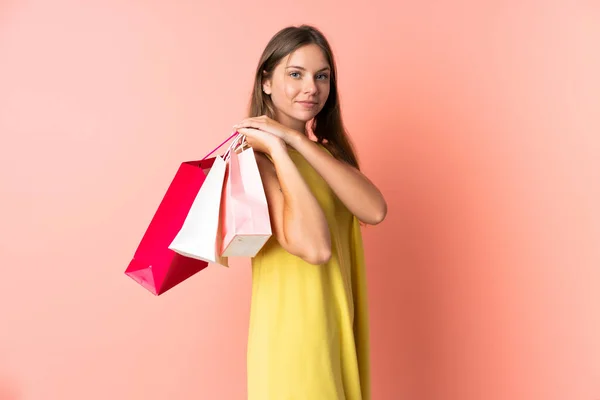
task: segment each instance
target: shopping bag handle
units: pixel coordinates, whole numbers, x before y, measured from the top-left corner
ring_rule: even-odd
[[[239,135],[240,134],[236,131],[228,138],[224,141],[218,146],[214,149],[201,160],[202,161],[206,160],[209,157],[218,150],[229,141],[233,138]]]
[[[246,136],[238,133],[238,135],[230,145],[228,149],[224,154],[223,156],[223,160],[227,162],[228,161],[230,157],[232,152],[236,152],[237,154],[238,149],[243,148],[243,146],[247,143],[246,140]]]

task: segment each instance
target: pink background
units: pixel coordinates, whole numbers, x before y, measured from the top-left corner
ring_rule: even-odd
[[[317,25],[329,36],[338,57],[343,110],[366,172],[381,187],[389,202],[388,219],[378,227],[365,229],[372,323],[373,398],[424,400],[600,400],[600,6],[592,1],[370,1],[362,3],[306,1],[147,2],[131,0],[45,1],[3,0],[0,4],[0,400],[244,399],[245,395],[245,357],[250,275],[247,261],[234,262],[230,269],[214,266],[160,298],[155,298],[122,273],[180,162],[201,157],[231,132],[231,126],[244,116],[255,65],[266,41],[282,26],[306,22]]]

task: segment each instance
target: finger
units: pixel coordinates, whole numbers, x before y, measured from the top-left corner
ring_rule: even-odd
[[[265,130],[260,127],[240,127],[240,128],[236,130],[241,133],[240,130],[245,130],[245,132],[250,132],[251,134],[253,133],[254,135],[261,134],[271,134],[271,133]]]
[[[244,134],[248,133],[257,132],[259,129],[251,127],[239,127],[241,128],[237,129],[238,132]]]
[[[248,137],[255,138],[260,130],[255,128],[239,128],[238,127],[237,132]]]
[[[236,133],[240,134],[246,137],[247,138],[253,137],[253,135],[249,133],[247,128],[236,128]]]
[[[260,128],[264,126],[264,122],[256,119],[257,118],[248,118],[243,120],[238,124],[234,125],[234,129],[243,128],[249,128],[247,127],[254,128]]]
[[[237,124],[234,125],[234,128],[239,128],[248,127],[252,125],[253,121],[253,119],[249,118],[245,119],[244,119]]]
[[[268,116],[264,115],[260,116],[262,117],[259,117],[261,123],[265,125],[263,126],[269,126],[269,125],[272,121]]]

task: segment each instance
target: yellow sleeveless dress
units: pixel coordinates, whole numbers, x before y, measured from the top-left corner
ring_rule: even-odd
[[[362,239],[359,222],[335,195],[328,185],[299,152],[290,149],[289,154],[323,209],[331,230],[332,256],[329,262],[320,266],[311,265],[285,251],[273,236],[252,261],[252,295],[247,355],[248,400],[370,400],[370,380],[369,335],[366,278]]]

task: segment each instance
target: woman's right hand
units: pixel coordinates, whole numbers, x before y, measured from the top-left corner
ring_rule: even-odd
[[[268,132],[253,128],[237,128],[238,133],[243,134],[246,138],[247,143],[256,151],[271,155],[275,152],[282,150],[286,150],[286,144],[282,139]]]

